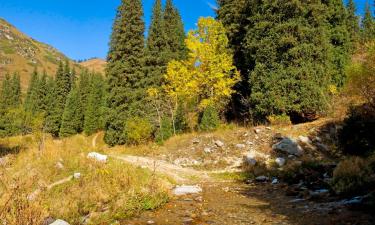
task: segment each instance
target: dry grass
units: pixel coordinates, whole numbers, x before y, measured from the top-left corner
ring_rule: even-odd
[[[79,135],[68,139],[60,140],[47,139],[44,150],[39,152],[31,136],[23,137],[16,137],[0,140],[0,144],[9,144],[21,146],[21,151],[17,154],[10,157],[6,156],[9,162],[1,171],[0,196],[0,214],[0,220],[10,221],[6,224],[39,224],[40,220],[47,216],[64,219],[71,224],[82,224],[84,220],[89,224],[110,224],[116,220],[120,221],[124,219],[137,214],[141,211],[157,208],[167,201],[168,196],[164,185],[165,181],[148,170],[134,167],[119,161],[111,160],[106,164],[101,164],[86,158],[87,153],[92,150],[92,139]],[[73,179],[63,184],[47,189],[48,185],[77,173],[81,173],[81,179]],[[19,223],[15,222],[21,213],[26,219],[29,214],[35,215],[35,223]],[[42,191],[33,201],[28,201],[27,197],[36,190]],[[56,164],[61,164],[64,168],[59,168]],[[101,146],[98,142],[97,149]]]

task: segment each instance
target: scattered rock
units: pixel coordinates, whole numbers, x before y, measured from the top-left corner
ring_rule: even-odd
[[[48,218],[45,218],[42,224],[43,225],[48,225],[52,224],[55,220],[55,219],[51,217],[46,217]]]
[[[58,219],[59,220],[56,220],[52,223],[49,225],[68,225],[70,224],[66,222],[66,221]]]
[[[193,144],[199,144],[200,142],[201,141],[197,138],[194,138],[192,141]]]
[[[0,166],[5,166],[7,164],[7,160],[4,156],[3,158],[0,158]]]
[[[272,184],[275,185],[279,183],[279,180],[276,178],[275,177],[272,181]]]
[[[211,148],[207,147],[205,149],[204,147],[204,152],[208,154],[212,153],[213,151]]]
[[[281,141],[273,145],[272,148],[273,150],[282,152],[288,154],[297,156],[301,156],[303,154],[303,150],[296,142],[296,141],[290,138],[283,138]]]
[[[237,143],[236,148],[241,149],[245,148],[247,146],[243,144],[238,144]]]
[[[246,164],[251,166],[255,166],[257,162],[255,158],[254,158],[252,154],[247,154],[249,155],[244,156],[244,160]]]
[[[61,170],[64,169],[64,165],[60,162],[57,162],[55,166],[56,168]]]
[[[286,161],[284,158],[280,157],[278,158],[276,158],[275,161],[278,166],[281,167],[285,165]]]
[[[178,196],[183,195],[193,194],[197,194],[201,192],[202,192],[202,188],[196,185],[197,186],[193,186],[181,185],[183,186],[178,186],[173,190],[173,194]]]
[[[246,144],[249,145],[254,145],[254,143],[250,141],[247,141]]]
[[[217,147],[223,147],[224,145],[224,143],[222,141],[218,140],[214,142]]]
[[[265,182],[269,180],[269,178],[265,176],[259,176],[255,178],[255,181],[260,182]]]
[[[327,197],[329,194],[329,190],[327,189],[319,189],[321,190],[311,191],[309,192],[310,198],[315,199],[319,199]]]
[[[261,131],[261,129],[259,128],[254,128],[254,130],[255,134],[259,134]]]
[[[311,141],[309,137],[302,136],[299,136],[299,141],[304,144],[308,145],[312,142]]]
[[[149,220],[148,222],[147,220],[147,224],[155,224],[155,221]]]
[[[91,159],[93,159],[97,161],[102,163],[106,163],[108,158],[108,156],[106,155],[101,154],[96,152],[92,152],[90,153],[89,153],[87,157]]]
[[[81,177],[81,173],[74,173],[73,178],[76,179],[80,179]]]
[[[272,128],[270,127],[266,127],[267,130],[272,130]]]

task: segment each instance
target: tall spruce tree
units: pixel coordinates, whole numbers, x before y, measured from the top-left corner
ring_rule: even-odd
[[[328,10],[327,11],[327,19],[329,27],[330,37],[330,42],[332,46],[332,55],[331,59],[333,67],[331,71],[332,75],[332,83],[337,86],[341,88],[344,84],[346,79],[346,73],[345,69],[350,59],[350,53],[352,48],[351,44],[352,44],[349,31],[347,24],[347,12],[342,0],[331,0],[326,2]]]
[[[161,0],[155,0],[151,22],[148,33],[145,55],[145,72],[146,78],[142,81],[145,88],[152,87],[160,87],[162,83],[162,78],[166,71],[166,67],[168,62],[168,46],[162,9],[162,5]]]
[[[83,71],[80,75],[78,81],[78,86],[80,101],[82,105],[82,111],[85,112],[86,112],[86,108],[88,103],[88,98],[90,91],[90,73],[89,75],[88,71]]]
[[[60,137],[68,137],[76,134],[81,132],[82,130],[83,125],[82,124],[83,120],[83,116],[81,104],[79,96],[79,92],[77,86],[73,85],[71,90],[67,98],[67,99],[63,115],[62,116],[61,126],[59,134]]]
[[[374,19],[371,12],[371,8],[369,3],[367,2],[366,1],[365,14],[362,23],[362,37],[363,41],[369,41],[375,38],[375,28]]]
[[[11,102],[12,98],[11,81],[11,76],[8,74],[6,74],[2,82],[0,97],[0,110],[4,111],[10,108],[12,104]]]
[[[326,15],[327,7],[319,1],[285,0],[273,1],[275,0],[266,0],[255,7],[256,13],[250,18],[254,24],[246,33],[246,45],[249,50],[247,53],[249,58],[255,63],[255,67],[250,73],[249,83],[251,88],[250,102],[254,105],[254,113],[262,118],[271,114],[286,114],[302,116],[314,114],[324,109],[326,101],[326,92],[331,72],[331,65],[329,55],[331,49],[329,32],[326,23]]]
[[[168,48],[167,61],[176,60],[182,60],[186,59],[188,53],[187,48],[185,44],[185,39],[186,37],[184,29],[184,25],[182,19],[178,10],[173,4],[173,0],[167,0],[166,5],[164,11],[164,21],[165,35]]]
[[[37,69],[35,68],[34,72],[32,74],[27,91],[25,100],[24,105],[25,111],[32,114],[35,114],[37,111],[38,104],[37,103],[38,99],[37,90],[39,81],[39,77]]]
[[[20,75],[17,73],[15,73],[12,77],[12,78],[10,82],[11,95],[10,98],[10,107],[15,108],[19,107],[20,106],[22,102],[21,97],[21,86]]]
[[[45,127],[47,132],[52,134],[54,137],[58,137],[60,129],[60,125],[61,119],[60,110],[58,106],[60,104],[57,102],[61,100],[59,99],[58,98],[57,89],[57,85],[54,79],[50,77],[48,77],[47,82],[47,89],[46,102],[47,108],[46,112]]]
[[[102,129],[104,125],[105,101],[105,87],[103,77],[99,74],[93,74],[91,80],[90,88],[87,100],[87,104],[84,118],[84,131],[88,136]]]
[[[358,41],[360,36],[359,35],[360,33],[359,18],[356,14],[356,6],[354,0],[349,0],[347,6],[347,27],[350,34],[352,44]]]
[[[141,81],[144,77],[144,37],[145,27],[143,19],[143,12],[141,0],[122,0],[121,4],[118,9],[114,23],[111,37],[109,53],[107,59],[108,63],[106,72],[108,79],[108,115],[105,130],[105,142],[111,145],[120,144],[125,144],[124,127],[124,122],[132,113],[137,113],[137,109],[143,107],[141,100],[144,95],[143,85]]]

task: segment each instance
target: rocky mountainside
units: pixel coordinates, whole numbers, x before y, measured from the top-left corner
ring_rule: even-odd
[[[94,58],[78,63],[85,68],[89,69],[88,70],[103,74],[105,73],[105,68],[107,64],[105,60],[103,59],[98,58]]]
[[[69,60],[73,66],[74,64],[77,71],[82,70],[81,66],[75,63],[56,49],[49,45],[37,41],[26,35],[0,17],[0,81],[8,73],[18,72],[21,77],[21,83],[24,90],[26,88],[34,68],[37,67],[39,71],[45,70],[48,75],[54,75],[61,60]]]

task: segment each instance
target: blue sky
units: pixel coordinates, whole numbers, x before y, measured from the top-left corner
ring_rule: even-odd
[[[120,0],[0,0],[0,16],[15,26],[23,32],[37,40],[47,43],[57,48],[71,58],[76,59],[84,59],[94,57],[106,58],[110,33],[117,6],[120,4]],[[194,28],[197,20],[200,16],[216,16],[210,5],[215,5],[215,0],[173,0],[180,11],[185,25],[186,30]],[[142,0],[144,7],[146,24],[149,24],[152,7],[154,0]],[[361,13],[366,0],[356,0],[359,11]]]

